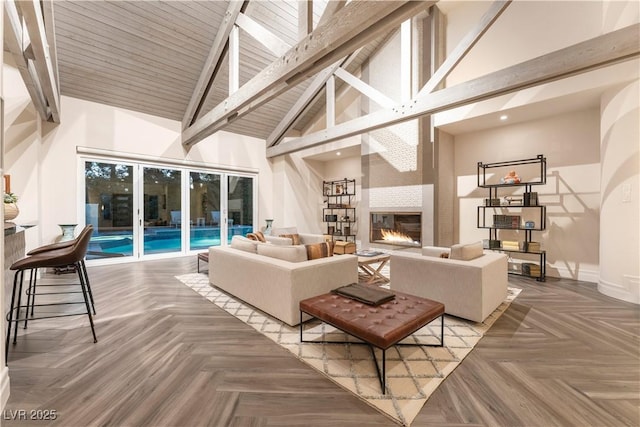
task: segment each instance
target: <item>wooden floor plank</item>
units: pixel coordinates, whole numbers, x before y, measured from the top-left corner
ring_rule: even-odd
[[[18,345],[11,345],[9,360],[11,392],[6,411],[46,409],[57,411],[56,421],[2,420],[2,426],[239,426],[393,426],[391,420],[338,386],[253,329],[180,283],[175,276],[196,271],[196,256],[172,259],[88,268],[98,312],[95,321],[99,342],[94,345],[86,318],[67,318],[30,323],[26,331],[19,327]],[[524,289],[460,366],[441,385],[424,406],[412,426],[578,426],[640,426],[640,308],[599,294],[594,284],[550,278],[545,283],[510,276],[510,285]]]

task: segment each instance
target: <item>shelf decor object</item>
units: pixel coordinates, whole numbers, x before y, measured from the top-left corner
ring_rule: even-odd
[[[323,193],[325,206],[323,209],[322,218],[326,225],[327,233],[331,238],[332,241],[342,241],[355,243],[355,229],[356,209],[351,205],[355,202],[356,190],[355,179],[345,178],[341,180],[327,181],[323,181]]]
[[[4,203],[4,217],[5,221],[11,221],[15,219],[19,214],[19,209],[16,203]]]
[[[7,181],[9,176],[5,174],[5,181],[4,204],[3,208],[4,210],[4,221],[11,221],[16,218],[19,214],[19,209],[17,205],[18,197],[7,189],[8,187]]]
[[[483,205],[477,207],[477,228],[489,229],[489,237],[484,243],[485,249],[504,252],[509,256],[509,273],[534,278],[539,281],[544,281],[546,272],[546,252],[542,249],[539,241],[533,241],[533,232],[539,232],[546,229],[546,207],[539,204],[538,193],[531,190],[534,186],[546,184],[546,158],[541,154],[533,158],[491,163],[477,162],[477,187],[488,189],[489,193]],[[528,174],[515,173],[524,169]],[[502,199],[498,193],[503,193]],[[504,233],[508,233],[506,238]]]

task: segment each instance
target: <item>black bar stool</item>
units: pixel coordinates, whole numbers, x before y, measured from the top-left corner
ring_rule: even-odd
[[[86,225],[76,239],[46,245],[33,249],[27,253],[28,256],[41,254],[52,251],[70,247],[76,244],[80,239],[84,238],[85,233],[88,233],[90,237],[93,232],[93,225]],[[34,305],[36,292],[37,276],[37,268],[32,270],[31,269],[30,283],[27,292],[27,296],[28,300],[27,305],[31,305],[31,316],[34,316]],[[94,316],[96,314],[96,310],[88,274],[86,268],[84,257],[81,261],[81,269],[84,276]],[[62,286],[57,284],[52,285],[42,285],[45,286]],[[27,320],[25,320],[25,327],[26,329]]]
[[[41,252],[27,257],[15,262],[9,269],[15,270],[10,309],[7,315],[8,323],[5,350],[5,360],[8,364],[8,352],[11,335],[11,327],[14,322],[14,335],[13,344],[17,343],[17,323],[25,319],[25,328],[30,308],[39,307],[84,304],[87,312],[53,314],[30,318],[31,320],[82,315],[86,314],[89,318],[94,344],[97,340],[88,295],[89,294],[86,281],[86,272],[83,261],[87,251],[93,227],[88,226],[88,230],[84,230],[72,245]],[[72,265],[76,267],[79,283],[66,285],[79,285],[83,296],[83,302],[61,302],[35,305],[35,300],[29,304],[22,306],[21,302],[24,277],[24,272],[29,269],[31,273],[29,287],[30,293],[29,298],[35,299],[31,295],[35,293],[34,278],[34,272],[39,268],[63,267]],[[20,318],[20,312],[24,308],[24,318]]]

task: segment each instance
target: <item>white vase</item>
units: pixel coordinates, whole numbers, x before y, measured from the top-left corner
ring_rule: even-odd
[[[19,214],[19,210],[16,204],[14,203],[4,203],[4,217],[5,221],[10,221],[16,218]]]
[[[263,233],[265,235],[271,235],[273,219],[267,219],[266,222],[266,226]]]

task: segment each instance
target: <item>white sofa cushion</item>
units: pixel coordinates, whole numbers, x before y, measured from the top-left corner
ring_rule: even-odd
[[[265,235],[265,238],[268,242],[279,245],[285,245],[289,246],[293,244],[293,240],[288,237],[280,237],[280,236],[297,234],[300,240],[300,244],[304,245],[316,243],[321,243],[325,241],[324,235],[320,234],[298,233],[297,228],[295,227],[288,227],[284,228],[274,228],[269,236]]]
[[[448,258],[450,255],[451,250],[450,248],[431,246],[426,246],[422,247],[422,255],[425,256],[429,256],[438,258],[442,258],[443,256],[441,255],[446,254]]]
[[[469,261],[484,255],[483,246],[481,241],[469,244],[457,244],[452,246],[449,257],[451,259]]]
[[[307,260],[307,253],[305,247],[301,245],[295,246],[287,246],[267,244],[259,244],[257,247],[257,254],[292,262],[301,262]]]
[[[283,227],[279,228],[272,228],[271,233],[272,236],[278,236],[288,234],[298,234],[297,227]]]
[[[232,237],[230,246],[235,249],[241,250],[252,253],[257,253],[257,247],[259,242],[247,238],[239,235],[236,235]]]
[[[271,244],[278,245],[291,246],[292,244],[292,240],[288,238],[281,237],[270,235],[265,235],[266,242]]]
[[[299,235],[301,239],[302,244],[305,245],[317,243],[322,243],[326,241],[324,235],[320,234],[316,234],[300,233]]]

